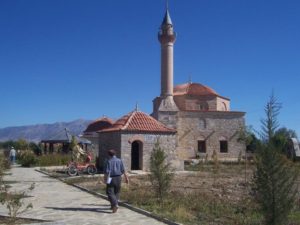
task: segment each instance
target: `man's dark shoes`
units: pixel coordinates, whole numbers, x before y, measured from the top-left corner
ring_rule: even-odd
[[[112,209],[112,213],[116,213],[118,209],[118,207],[117,206],[113,206]]]

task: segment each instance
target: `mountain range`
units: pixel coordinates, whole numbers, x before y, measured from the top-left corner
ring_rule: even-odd
[[[55,136],[66,128],[73,135],[78,135],[82,133],[86,128],[91,121],[92,120],[79,119],[69,122],[58,122],[51,124],[41,124],[24,126],[12,127],[0,128],[0,140],[1,142],[5,141],[12,140],[24,139],[31,142],[38,142],[45,139],[50,139]]]

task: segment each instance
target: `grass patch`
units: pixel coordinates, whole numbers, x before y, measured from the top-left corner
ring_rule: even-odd
[[[131,204],[152,212],[162,217],[185,224],[195,224],[208,225],[212,224],[219,225],[250,225],[261,224],[261,216],[256,209],[254,202],[244,200],[237,204],[221,198],[211,195],[205,193],[197,192],[181,193],[183,192],[171,192],[166,198],[165,200],[161,205],[155,196],[150,187],[138,188],[135,187],[131,188],[122,188],[121,199],[126,201]]]
[[[37,159],[37,166],[56,166],[67,165],[68,162],[71,161],[71,155],[69,154],[48,154],[50,155],[46,155],[38,156]]]
[[[224,164],[220,163],[220,171],[216,179],[213,179],[213,164],[206,164],[199,168],[195,166],[189,168],[194,172],[180,173],[175,176],[171,189],[162,204],[160,204],[153,190],[148,176],[130,176],[130,185],[122,184],[121,196],[121,200],[138,207],[153,213],[161,217],[187,225],[213,225],[263,225],[263,219],[257,204],[253,200],[252,196],[249,192],[254,167],[251,165],[247,166],[247,173],[248,175],[247,182],[245,182],[245,165],[241,164]],[[103,177],[75,177],[77,178],[67,179],[66,182],[72,184],[77,184],[83,187],[100,193],[105,194],[106,185],[99,181]],[[289,217],[288,225],[300,225],[300,209],[296,208]]]

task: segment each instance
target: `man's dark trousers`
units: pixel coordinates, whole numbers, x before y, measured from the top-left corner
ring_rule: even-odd
[[[115,176],[117,177],[112,177],[111,183],[109,184],[107,184],[106,191],[107,195],[112,207],[117,206],[118,206],[119,195],[121,187],[121,176]]]

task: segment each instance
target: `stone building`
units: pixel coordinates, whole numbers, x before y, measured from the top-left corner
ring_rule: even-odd
[[[220,95],[212,89],[201,84],[190,82],[173,87],[173,49],[176,37],[170,15],[167,8],[158,36],[161,46],[161,94],[153,100],[153,111],[151,116],[136,110],[124,116],[104,129],[88,129],[101,122],[96,121],[87,128],[84,137],[93,141],[98,148],[100,160],[106,157],[106,151],[112,148],[116,150],[119,157],[121,157],[129,170],[148,170],[150,155],[155,143],[159,139],[161,145],[166,151],[169,160],[175,169],[179,170],[183,170],[183,160],[198,157],[206,157],[210,159],[214,151],[220,160],[236,160],[239,156],[245,152],[245,144],[238,141],[239,131],[244,128],[245,124],[244,118],[245,112],[230,111],[230,99]]]
[[[159,141],[160,145],[166,152],[168,156],[167,160],[173,165],[173,167],[179,170],[183,170],[183,161],[178,159],[176,151],[176,130],[167,127],[152,117],[142,112],[135,110],[119,119],[110,127],[99,131],[99,152],[100,162],[100,166],[103,166],[104,160],[107,156],[106,154],[109,149],[115,149],[118,155],[123,161],[127,170],[149,170],[150,155],[156,142]]]
[[[192,82],[178,85],[173,88],[173,49],[176,38],[176,34],[170,16],[169,11],[167,10],[158,34],[158,38],[161,44],[161,94],[153,100],[153,111],[152,116],[167,126],[176,130],[176,146],[179,158],[184,159],[195,158],[196,156],[211,157],[214,151],[218,154],[220,160],[233,160],[237,159],[239,155],[245,153],[245,145],[238,141],[239,132],[245,125],[244,117],[245,113],[243,112],[230,111],[230,99],[217,94],[214,90],[201,84]]]

